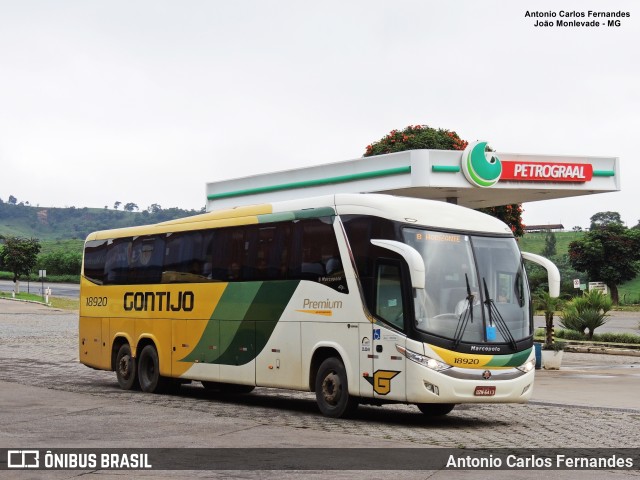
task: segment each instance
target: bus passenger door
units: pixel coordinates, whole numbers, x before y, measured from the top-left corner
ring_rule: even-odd
[[[374,397],[383,400],[395,400],[404,401],[406,397],[406,381],[405,358],[398,350],[398,346],[404,348],[406,344],[406,336],[404,332],[404,320],[407,310],[405,303],[406,296],[403,291],[401,262],[394,260],[380,260],[376,268],[375,293],[375,314],[377,318],[385,321],[378,320],[373,325],[372,345],[373,367],[372,383],[374,392]]]

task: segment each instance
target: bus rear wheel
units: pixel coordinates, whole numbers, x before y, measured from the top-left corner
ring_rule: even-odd
[[[449,404],[427,403],[423,403],[421,404],[417,404],[417,406],[421,412],[427,416],[432,417],[444,416],[451,412],[454,408],[456,404]]]
[[[135,388],[137,380],[136,371],[136,359],[132,356],[130,345],[126,343],[121,345],[116,356],[115,369],[118,383],[121,389],[128,390]]]
[[[165,379],[160,376],[159,365],[159,358],[156,348],[152,345],[146,345],[142,350],[138,359],[138,378],[142,391],[150,393],[157,393],[163,390],[165,386]]]
[[[317,403],[320,410],[323,415],[334,418],[340,418],[345,417],[353,413],[359,404],[356,399],[349,396],[348,389],[348,382],[345,368],[342,362],[338,359],[334,357],[330,357],[322,362],[317,373],[315,383],[315,390]]]

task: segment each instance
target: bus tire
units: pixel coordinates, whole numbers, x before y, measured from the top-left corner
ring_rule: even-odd
[[[320,410],[323,415],[333,418],[343,418],[353,413],[358,405],[357,400],[349,395],[348,390],[348,381],[345,368],[341,360],[334,357],[330,357],[323,361],[318,370],[315,382],[315,390],[317,403]]]
[[[136,359],[132,356],[130,347],[128,343],[121,345],[116,356],[115,369],[118,383],[121,389],[126,390],[130,390],[136,387],[137,380]]]
[[[451,412],[454,408],[456,404],[449,404],[427,403],[416,404],[417,406],[422,413],[427,416],[432,417],[444,416]]]
[[[142,350],[138,358],[138,378],[140,385],[142,391],[149,393],[157,393],[163,390],[165,383],[159,372],[159,359],[156,348],[152,345],[146,345]]]

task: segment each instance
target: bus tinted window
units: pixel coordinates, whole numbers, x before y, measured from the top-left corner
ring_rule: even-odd
[[[129,262],[131,251],[132,241],[129,237],[123,239],[109,240],[107,244],[107,251],[105,265],[105,273],[104,284],[124,284],[129,283]]]
[[[88,241],[85,246],[84,261],[84,275],[90,280],[95,283],[100,284],[104,283],[105,265],[107,250],[107,240],[101,240],[99,241]]]
[[[162,273],[162,283],[179,283],[202,282],[210,280],[211,268],[211,259],[207,253],[207,248],[210,244],[213,233],[209,231],[191,231],[189,232],[167,234],[163,268]]]
[[[341,292],[348,293],[347,286],[340,255],[331,220],[332,219],[311,219],[298,222],[294,226],[292,253],[293,258],[290,267],[290,278],[319,282]]]
[[[164,251],[164,238],[157,236],[149,236],[145,237],[138,237],[133,241],[131,251],[131,256],[129,260],[129,283],[145,284],[152,283],[159,283],[161,279]]]
[[[331,217],[321,219],[309,219],[287,222],[243,226],[126,238],[87,242],[85,250],[85,264],[84,275],[94,283],[121,284],[183,283],[216,281],[233,282],[295,279],[318,282],[344,293],[348,292]]]

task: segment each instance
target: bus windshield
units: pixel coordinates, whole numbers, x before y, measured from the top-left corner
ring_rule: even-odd
[[[478,344],[485,343],[511,344],[515,350],[515,343],[532,335],[532,326],[530,314],[530,298],[520,253],[514,238],[499,238],[440,232],[406,227],[403,232],[405,242],[415,248],[423,257],[426,273],[425,290],[417,290],[415,298],[416,326],[418,330],[454,341],[456,345],[461,342]]]

